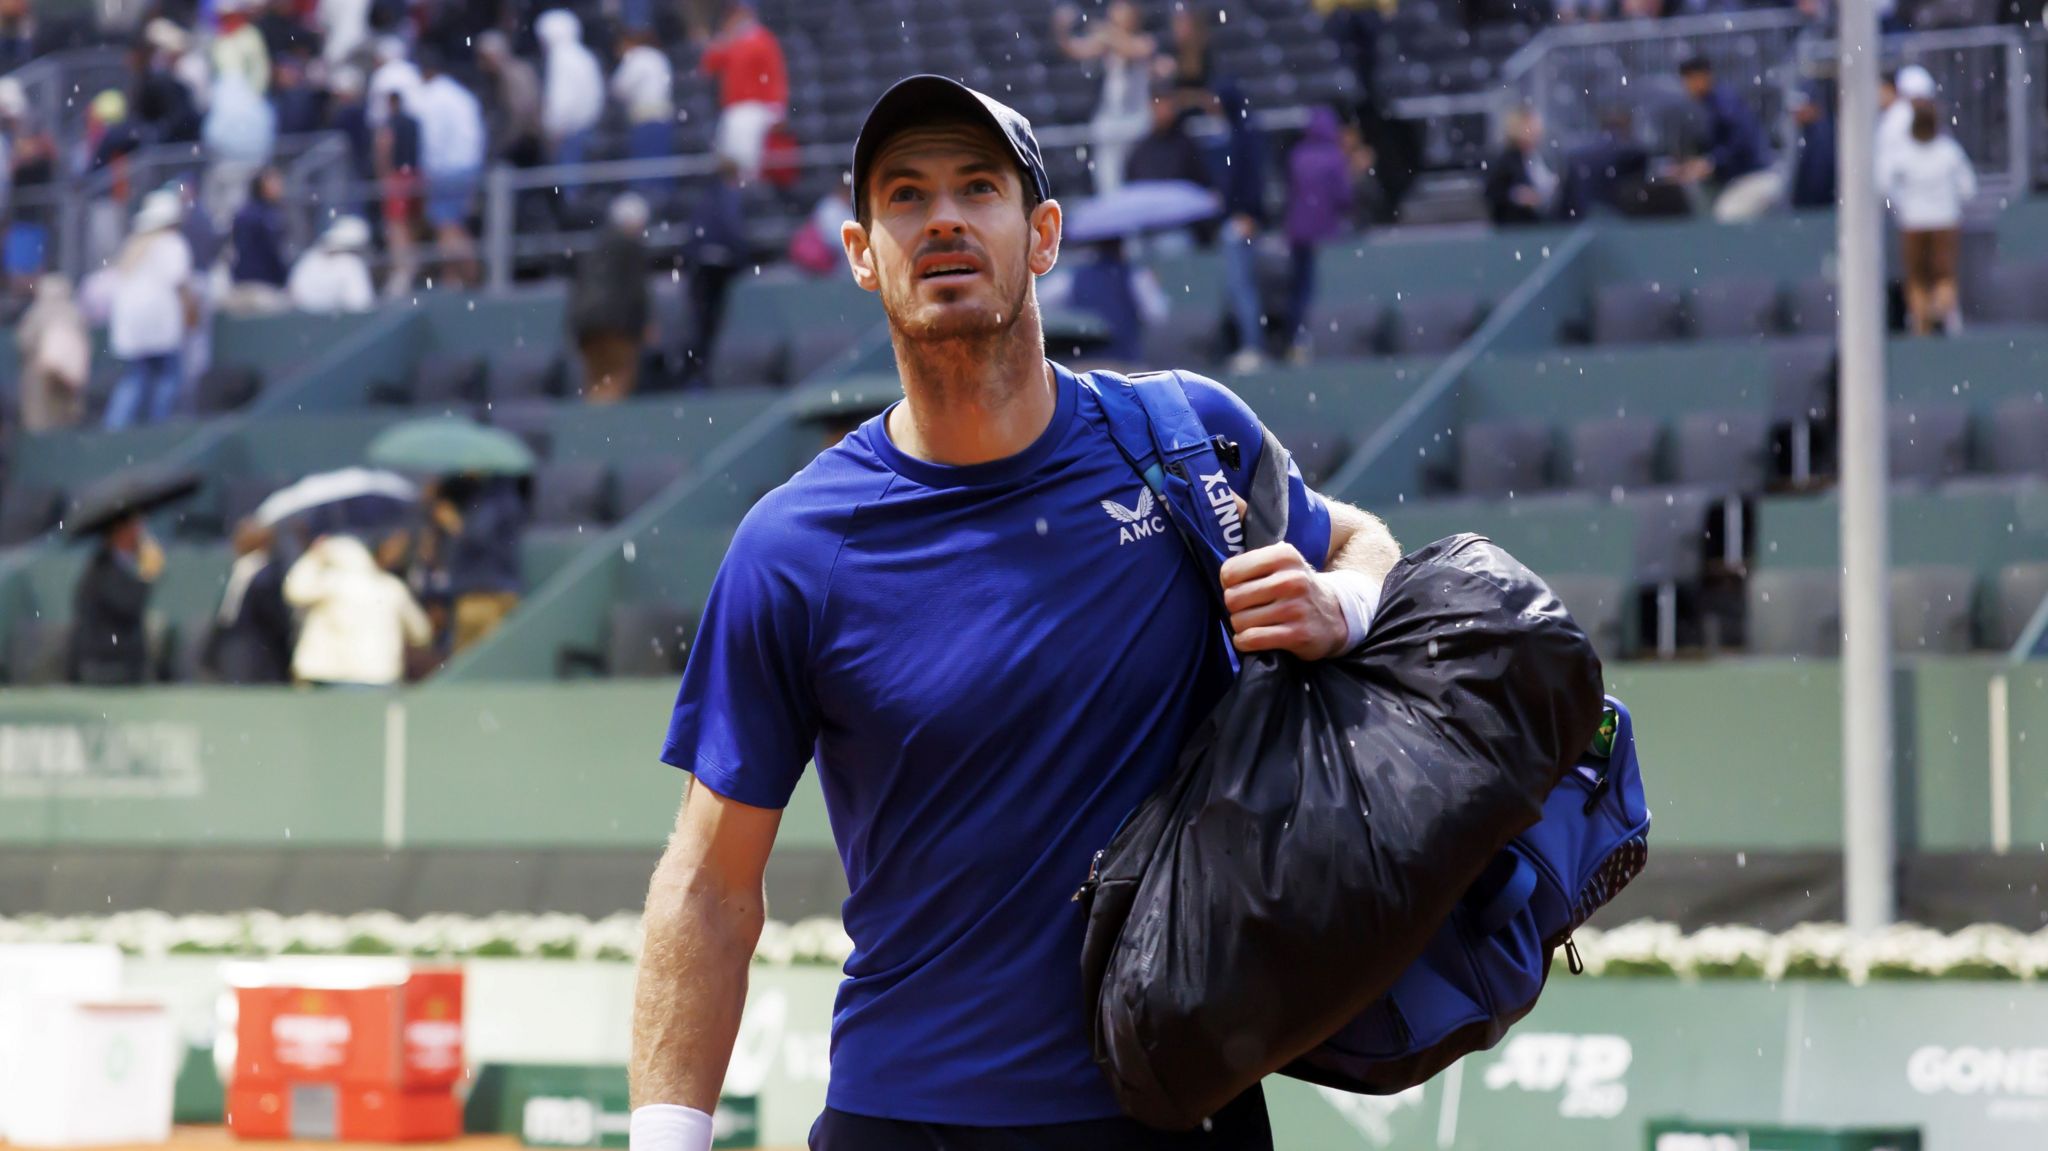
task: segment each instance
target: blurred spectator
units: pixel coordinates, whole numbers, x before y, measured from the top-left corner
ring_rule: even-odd
[[[224,258],[228,252],[231,215],[218,227],[207,205],[199,198],[197,186],[188,180],[166,187],[179,200],[182,212],[180,232],[192,257],[191,302],[181,357],[182,379],[197,380],[210,368],[212,351],[211,329],[217,297],[226,295],[229,284]],[[235,202],[238,208],[243,188],[238,188]]]
[[[86,321],[73,295],[69,278],[50,271],[38,277],[33,304],[21,316],[15,333],[22,373],[19,385],[20,427],[31,434],[78,425],[82,421],[84,391],[90,375],[91,343]]]
[[[1263,312],[1256,270],[1256,253],[1260,235],[1266,226],[1265,184],[1267,169],[1267,144],[1264,132],[1254,122],[1248,100],[1235,81],[1225,81],[1218,94],[1228,129],[1225,177],[1222,195],[1225,224],[1222,240],[1226,294],[1236,336],[1236,350],[1228,365],[1233,373],[1256,371],[1263,364]]]
[[[368,45],[371,0],[315,0],[314,21],[322,41],[322,58],[331,69],[351,63],[356,55]]]
[[[650,159],[672,155],[675,117],[673,72],[667,56],[659,47],[650,28],[629,29],[621,41],[625,46],[610,83],[610,95],[618,103],[627,125],[626,149],[629,159]],[[636,188],[642,196],[658,196],[667,182],[657,179],[636,182]]]
[[[1168,298],[1151,269],[1128,261],[1123,240],[1111,240],[1091,245],[1091,256],[1062,280],[1058,271],[1041,283],[1042,298],[1047,305],[1062,305],[1101,319],[1110,336],[1099,348],[1099,355],[1124,364],[1136,364],[1143,356],[1145,329],[1164,321],[1171,311]]]
[[[1171,17],[1171,50],[1160,57],[1158,69],[1173,93],[1173,101],[1180,109],[1206,111],[1212,97],[1210,90],[1214,77],[1214,53],[1209,37],[1210,25],[1215,22],[1215,15],[1197,0],[1176,0]]]
[[[1873,165],[1873,176],[1882,191],[1881,173],[1888,170],[1892,155],[1910,144],[1916,105],[1924,103],[1931,104],[1936,95],[1936,85],[1930,73],[1920,65],[1908,65],[1880,84],[1880,108]]]
[[[232,543],[236,552],[205,648],[204,666],[221,682],[239,685],[277,684],[291,681],[293,618],[283,592],[287,568],[275,557],[273,532],[252,520],[245,520],[236,526]]]
[[[317,686],[387,686],[403,682],[406,647],[431,643],[433,633],[427,618],[403,581],[385,571],[362,540],[350,535],[332,534],[319,537],[285,575],[281,590],[285,602],[300,611],[300,632],[291,660],[292,675],[298,682]]]
[[[373,55],[375,66],[370,75],[366,96],[370,122],[375,128],[385,125],[393,105],[391,101],[394,95],[408,114],[412,112],[414,100],[423,81],[416,65],[410,60],[405,42],[396,36],[386,34],[375,41]]]
[[[271,77],[271,61],[268,47],[261,32],[249,17],[256,0],[215,0],[214,9],[218,22],[211,53],[216,83],[238,77],[259,97],[268,93]]]
[[[284,177],[276,167],[265,167],[254,179],[247,199],[235,215],[231,231],[233,289],[228,310],[239,313],[278,311],[289,305],[283,289],[288,275],[282,204],[285,192]]]
[[[479,69],[492,85],[491,118],[487,132],[495,156],[522,168],[542,164],[541,84],[538,72],[531,63],[513,53],[505,33],[494,30],[483,33],[477,40],[476,52]]]
[[[1794,90],[1789,102],[1798,134],[1796,140],[1797,153],[1792,172],[1790,203],[1794,210],[1832,208],[1837,202],[1837,149],[1835,124],[1817,93],[1809,87],[1803,86]]]
[[[1485,184],[1491,219],[1498,226],[1539,223],[1549,216],[1559,181],[1541,158],[1542,119],[1533,109],[1516,108],[1507,118],[1505,143],[1488,166]]]
[[[426,217],[441,253],[443,274],[458,285],[474,285],[477,281],[474,244],[467,225],[486,157],[485,130],[481,105],[468,89],[447,73],[437,53],[423,53],[420,64],[424,82],[414,102],[420,131],[419,152],[426,189]]]
[[[1344,234],[1347,213],[1353,198],[1349,158],[1341,141],[1337,114],[1327,106],[1312,109],[1304,134],[1288,155],[1289,201],[1285,224],[1290,254],[1290,291],[1288,317],[1293,329],[1293,357],[1303,363],[1311,352],[1309,321],[1313,306],[1318,247]]]
[[[1700,104],[1707,120],[1702,154],[1683,162],[1678,170],[1681,181],[1691,185],[1712,184],[1717,189],[1713,203],[1713,216],[1722,222],[1752,220],[1774,208],[1783,200],[1785,176],[1772,167],[1773,158],[1763,130],[1755,114],[1732,89],[1716,81],[1710,60],[1696,55],[1681,64],[1680,76],[1691,98]]]
[[[1090,122],[1090,165],[1096,193],[1111,193],[1122,185],[1125,166],[1133,145],[1147,133],[1152,122],[1149,109],[1151,74],[1158,50],[1156,41],[1143,31],[1142,15],[1132,0],[1111,0],[1100,21],[1092,21],[1084,34],[1075,32],[1081,13],[1070,4],[1063,4],[1054,11],[1053,35],[1062,52],[1073,61],[1100,64],[1102,84],[1097,106]]]
[[[1214,185],[1212,173],[1199,145],[1186,130],[1187,121],[1193,115],[1167,96],[1154,96],[1151,101],[1151,131],[1132,148],[1124,170],[1124,180],[1131,181],[1180,180],[1206,187]]]
[[[156,191],[145,197],[115,264],[108,337],[109,351],[123,363],[124,371],[114,391],[105,416],[105,427],[115,429],[168,419],[176,410],[182,390],[182,345],[194,311],[191,249],[179,229],[184,210],[176,192]]]
[[[319,131],[326,121],[326,92],[310,81],[309,73],[310,60],[303,42],[288,47],[275,58],[271,101],[276,111],[277,133],[282,137]]]
[[[835,185],[818,199],[809,215],[792,236],[788,253],[790,262],[804,271],[816,275],[844,274],[846,263],[840,237],[842,224],[854,216],[849,190],[842,182]]]
[[[304,312],[319,314],[368,311],[375,305],[375,294],[369,270],[361,254],[371,240],[368,227],[359,217],[345,216],[336,220],[308,251],[302,254],[292,269],[286,286],[291,305]]]
[[[719,80],[720,118],[716,129],[714,150],[718,156],[731,161],[742,176],[750,181],[760,178],[769,132],[787,117],[789,90],[786,62],[779,41],[746,3],[732,3],[726,8],[720,28],[704,47],[699,62],[700,71]],[[698,39],[706,38],[701,29],[692,33]]]
[[[27,102],[26,94],[19,81],[11,77],[0,77],[0,220],[5,220],[10,209],[16,148],[26,134]]]
[[[717,178],[705,188],[690,219],[682,253],[688,267],[690,303],[694,311],[690,345],[685,353],[685,377],[701,382],[710,370],[730,284],[747,256],[740,173],[732,160],[721,158]]]
[[[545,55],[541,120],[553,164],[578,164],[584,161],[592,132],[602,116],[605,84],[596,56],[583,44],[581,23],[573,13],[559,9],[543,12],[534,25]]]
[[[1359,104],[1376,104],[1379,45],[1386,28],[1388,5],[1383,6],[1382,0],[1313,0],[1313,7],[1324,16],[1324,35],[1336,46],[1340,58],[1352,75],[1355,85],[1353,97]]]
[[[593,403],[611,403],[628,397],[634,389],[649,329],[648,252],[643,238],[650,218],[647,204],[638,194],[627,193],[611,202],[609,224],[593,247],[580,257],[570,289],[567,308],[571,333],[581,355],[587,400]]]
[[[375,133],[364,98],[365,82],[361,71],[351,66],[342,66],[335,69],[329,77],[329,101],[327,116],[330,127],[344,136],[350,153],[352,174],[357,183],[370,183],[376,177]]]
[[[29,0],[0,0],[0,72],[11,71],[58,47],[55,37],[43,29]]]
[[[520,550],[528,513],[516,479],[499,476],[455,476],[439,482],[426,496],[435,525],[446,536],[445,557],[446,588],[454,606],[452,650],[456,654],[490,635],[517,606],[522,585]]]
[[[209,205],[228,212],[237,209],[253,175],[272,160],[276,141],[276,114],[273,107],[236,74],[227,73],[217,80],[201,133],[208,162],[204,198]]]
[[[376,134],[376,167],[381,190],[385,245],[390,262],[385,285],[385,294],[395,296],[409,291],[417,271],[416,245],[413,233],[420,179],[419,173],[421,134],[419,122],[407,111],[403,97],[395,92],[388,95],[384,119]]]
[[[1892,209],[1900,234],[1906,297],[1913,332],[1920,335],[1930,334],[1938,323],[1953,332],[1957,326],[1957,271],[1963,210],[1977,192],[1977,182],[1969,159],[1955,139],[1941,130],[1939,111],[1929,103],[1916,105],[1910,138],[1904,145],[1887,152],[1879,181]]]
[[[1636,140],[1632,114],[1626,106],[1614,106],[1602,114],[1598,133],[1573,147],[1566,155],[1564,174],[1559,194],[1557,216],[1564,221],[1579,221],[1607,212],[1622,213],[1630,210],[1624,199],[1641,193],[1651,160],[1646,149]]]
[[[132,104],[136,119],[157,143],[189,142],[199,139],[201,120],[201,101],[191,84],[177,73],[179,62],[191,54],[188,34],[181,28],[160,17],[150,21],[145,30],[144,41],[135,48],[131,68],[134,74]]]
[[[129,686],[143,684],[148,678],[147,611],[154,583],[164,568],[164,552],[148,532],[141,515],[129,515],[106,528],[74,591],[69,677],[76,684],[95,686]]]
[[[125,95],[117,89],[107,89],[96,95],[88,107],[84,144],[90,170],[97,171],[141,148],[142,141],[135,125],[130,122],[128,102]]]

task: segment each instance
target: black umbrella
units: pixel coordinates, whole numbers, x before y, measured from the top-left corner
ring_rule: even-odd
[[[76,497],[64,518],[65,530],[74,537],[96,534],[132,514],[144,514],[191,495],[201,486],[201,476],[191,469],[154,466],[143,466],[122,471],[89,486]]]

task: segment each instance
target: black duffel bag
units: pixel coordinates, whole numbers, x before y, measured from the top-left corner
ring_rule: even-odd
[[[1603,714],[1602,669],[1589,641],[1544,582],[1482,536],[1458,535],[1417,550],[1392,569],[1367,641],[1344,656],[1310,663],[1280,652],[1246,656],[1237,683],[1189,741],[1176,774],[1138,808],[1097,858],[1080,897],[1089,904],[1082,972],[1098,1061],[1128,1114],[1159,1128],[1189,1129],[1270,1073],[1281,1072],[1339,1032],[1394,984],[1511,839],[1538,820],[1548,794],[1591,741]],[[1274,521],[1254,507],[1247,527]]]

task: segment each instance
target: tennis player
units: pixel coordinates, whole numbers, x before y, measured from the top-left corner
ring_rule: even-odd
[[[906,395],[765,497],[742,521],[716,578],[671,718],[663,760],[695,776],[649,891],[634,1020],[631,1144],[635,1151],[703,1151],[742,1013],[750,959],[764,920],[763,875],[782,809],[814,760],[851,892],[842,913],[855,947],[836,1001],[827,1106],[810,1133],[817,1151],[1103,1151],[1271,1148],[1264,1098],[1255,1088],[1191,1134],[1158,1133],[1123,1116],[1091,1055],[1089,1012],[1080,992],[1081,906],[1070,901],[1093,854],[1172,768],[1185,740],[1230,684],[1235,648],[1324,659],[1361,641],[1399,549],[1379,519],[1311,492],[1291,465],[1288,542],[1235,555],[1223,569],[1230,631],[1219,626],[1206,578],[1110,437],[1088,387],[1046,357],[1033,281],[1054,267],[1062,224],[1029,122],[998,101],[945,78],[918,75],[896,84],[874,105],[855,143],[854,213],[841,235],[855,282],[882,298]],[[1207,429],[1241,446],[1227,480],[1242,491],[1263,445],[1255,414],[1221,384],[1193,377],[1186,388]]]

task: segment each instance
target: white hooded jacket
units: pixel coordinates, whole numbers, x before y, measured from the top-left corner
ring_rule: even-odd
[[[315,542],[289,570],[282,589],[286,602],[302,612],[299,638],[294,651],[292,668],[295,678],[307,682],[389,686],[403,681],[406,646],[423,646],[431,640],[431,625],[404,582],[380,568],[368,548],[354,536],[328,535]]]
[[[544,52],[542,127],[548,137],[555,140],[594,128],[602,115],[605,96],[604,76],[596,56],[582,43],[580,22],[573,13],[557,9],[540,14],[534,26]]]

